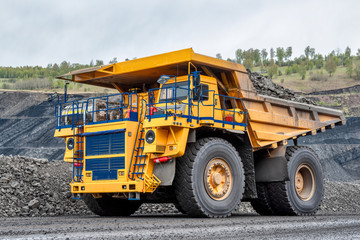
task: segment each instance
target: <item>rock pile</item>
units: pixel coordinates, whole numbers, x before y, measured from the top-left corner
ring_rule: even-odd
[[[257,93],[270,96],[298,102],[316,105],[314,101],[310,99],[300,96],[291,90],[283,87],[273,82],[271,79],[264,76],[260,74],[255,72],[253,73],[249,71],[248,70],[249,77],[257,91]]]
[[[55,161],[49,162],[45,159],[39,159],[17,156],[8,156],[0,155],[0,217],[25,216],[44,216],[67,215],[86,215],[91,214],[86,205],[80,200],[75,200],[71,198],[69,183],[72,177],[72,169],[70,165],[61,161]],[[333,182],[326,181],[325,186],[325,195],[320,213],[329,213],[360,212],[360,184],[351,183]],[[143,204],[135,214],[174,214],[179,213],[173,204]],[[254,213],[254,211],[249,203],[241,203],[236,213]]]
[[[68,184],[71,180],[71,172],[69,168],[70,165],[66,165],[59,161],[48,162],[46,159],[39,159],[16,156],[8,156],[0,155],[0,216],[4,217],[13,216],[43,216],[66,215],[88,213],[87,207],[80,201],[74,201],[71,197],[70,189]]]

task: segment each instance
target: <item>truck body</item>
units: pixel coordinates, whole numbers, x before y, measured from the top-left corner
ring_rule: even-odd
[[[310,149],[297,146],[297,138],[318,133],[345,123],[345,118],[340,111],[257,94],[246,70],[242,65],[198,54],[190,48],[178,51],[102,66],[79,70],[60,76],[64,80],[116,89],[118,94],[71,102],[58,103],[55,110],[57,121],[55,136],[64,138],[66,145],[64,160],[73,165],[73,179],[70,185],[73,194],[81,197],[93,212],[100,215],[130,215],[144,202],[172,202],[181,212],[195,216],[220,217],[229,216],[241,200],[250,201],[259,214],[314,214],[319,206],[322,198],[322,173],[315,154]],[[290,206],[282,207],[275,206],[282,194],[270,190],[278,186],[283,187]],[[287,147],[290,139],[295,146]]]

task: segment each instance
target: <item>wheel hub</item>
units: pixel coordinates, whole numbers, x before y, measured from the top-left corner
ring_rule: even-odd
[[[296,176],[295,182],[296,188],[299,194],[300,193],[301,193],[303,189],[304,185],[304,182],[302,174],[299,171]]]
[[[230,168],[228,164],[222,159],[218,158],[213,158],[215,159],[210,160],[206,167],[204,177],[204,181],[206,190],[210,197],[216,200],[220,200],[224,199],[228,196],[231,191],[232,185],[232,176]]]
[[[304,201],[309,201],[307,200],[311,199],[314,194],[315,190],[315,184],[314,173],[310,166],[306,164],[302,164],[297,168],[294,183],[296,191],[296,192],[299,198]]]

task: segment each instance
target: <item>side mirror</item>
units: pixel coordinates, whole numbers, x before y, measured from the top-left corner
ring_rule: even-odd
[[[200,74],[198,72],[194,72],[193,75],[193,86],[195,86],[195,88],[199,86],[200,84]]]

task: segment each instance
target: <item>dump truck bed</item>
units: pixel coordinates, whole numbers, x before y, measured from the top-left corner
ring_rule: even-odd
[[[246,70],[243,65],[238,64],[202,55],[195,53],[191,48],[172,52],[113,64],[75,71],[61,76],[58,78],[77,82],[111,88],[115,88],[121,92],[133,87],[140,87],[145,88],[158,87],[156,81],[162,74],[179,76],[188,74],[189,71],[196,70],[200,70],[203,74],[217,79],[219,90],[222,94],[240,98],[244,101],[238,101],[234,107],[243,109],[243,111],[247,111],[247,129],[250,140],[254,150],[271,147],[275,149],[278,145],[287,144],[287,140],[296,139],[301,136],[322,132],[337,125],[345,124],[345,118],[341,111],[331,109],[267,96],[258,94],[251,81]]]

